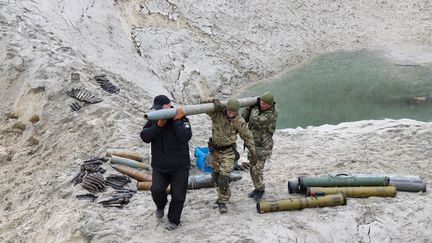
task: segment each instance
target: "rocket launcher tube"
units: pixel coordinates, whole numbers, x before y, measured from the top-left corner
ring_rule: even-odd
[[[185,113],[185,115],[189,115],[200,114],[204,113],[213,112],[215,108],[213,103],[206,103],[204,104],[190,105],[186,106],[182,106],[183,110]],[[153,111],[148,112],[144,114],[144,118],[151,120],[168,119],[173,118],[176,114],[176,108],[171,108],[169,109],[164,109]],[[258,97],[251,97],[247,98],[243,98],[239,99],[238,100],[240,104],[240,107],[246,107],[251,106],[257,103]],[[226,106],[227,101],[221,101],[222,105]]]
[[[397,181],[401,181],[414,182],[421,183],[422,181],[420,177],[419,176],[409,175],[401,175],[391,174],[373,173],[333,173],[329,175],[332,176],[346,176],[365,177],[389,177],[391,182],[392,180]]]
[[[394,181],[390,180],[390,185],[392,185],[396,187],[398,191],[413,192],[426,192],[426,184],[424,183],[419,183]]]
[[[138,162],[134,160],[124,158],[116,156],[113,155],[111,158],[111,163],[116,164],[124,165],[127,166],[135,168],[139,168],[143,169],[150,170],[150,168],[149,166],[144,164],[145,163]]]
[[[317,197],[296,198],[292,198],[283,200],[265,201],[259,201],[256,205],[258,213],[274,212],[279,211],[297,210],[305,208],[324,207],[329,206],[346,205],[347,200],[345,194],[339,193],[340,194],[335,194]]]
[[[338,174],[332,174],[330,175],[345,176],[367,177],[373,177],[386,176],[390,178],[389,184],[392,185],[396,186],[396,187],[398,191],[415,192],[426,192],[426,184],[422,182],[421,178],[418,176],[407,175],[407,176],[398,175],[390,174],[382,174],[354,173],[340,173]]]
[[[366,186],[388,186],[390,178],[386,177],[366,177],[344,176],[329,176],[327,177],[299,177],[299,182],[300,190],[304,192],[307,187],[333,187]]]
[[[306,194],[307,196],[320,195],[327,195],[341,193],[345,193],[347,197],[354,198],[365,198],[373,196],[380,197],[395,197],[397,192],[396,187],[394,186],[380,186],[376,187],[370,186],[372,187],[308,187]]]

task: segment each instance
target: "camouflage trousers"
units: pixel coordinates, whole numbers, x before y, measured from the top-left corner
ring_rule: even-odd
[[[250,170],[251,178],[253,182],[255,189],[261,191],[265,190],[265,186],[263,176],[263,172],[266,160],[271,157],[272,151],[272,149],[256,146],[257,159],[256,163],[251,162],[250,166]],[[248,156],[249,161],[251,161],[251,158],[249,153]]]
[[[218,195],[218,203],[226,204],[230,200],[231,192],[229,186],[229,178],[234,165],[235,155],[233,149],[226,149],[228,150],[220,151],[214,150],[211,152],[212,166],[212,171],[213,169],[212,175]]]

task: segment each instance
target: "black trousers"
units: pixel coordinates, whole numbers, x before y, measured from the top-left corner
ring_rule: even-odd
[[[167,196],[166,189],[170,184],[171,192],[171,201],[169,206],[168,215],[168,220],[176,224],[179,224],[183,207],[185,201],[187,190],[189,170],[185,170],[173,172],[164,173],[153,170],[152,175],[152,184],[151,189],[152,197],[158,209],[164,209],[167,203]]]

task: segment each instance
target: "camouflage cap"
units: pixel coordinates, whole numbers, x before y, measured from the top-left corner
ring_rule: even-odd
[[[267,104],[272,105],[274,101],[274,97],[272,93],[270,92],[266,92],[260,96],[260,99]]]
[[[227,101],[226,109],[229,111],[236,112],[238,112],[240,108],[240,104],[238,100],[232,98]]]

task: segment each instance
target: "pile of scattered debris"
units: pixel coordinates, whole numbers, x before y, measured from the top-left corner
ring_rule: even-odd
[[[94,104],[104,101],[94,93],[96,92],[92,92],[83,88],[73,88],[65,93],[69,96],[78,100],[90,104]],[[96,75],[94,78],[101,88],[105,91],[111,94],[118,94],[121,89],[109,81],[108,77],[104,74],[100,75]],[[82,106],[79,102],[75,102],[70,104],[71,110],[75,112],[81,110]],[[77,83],[80,79],[80,75],[77,73],[72,73],[71,77],[71,81]]]

